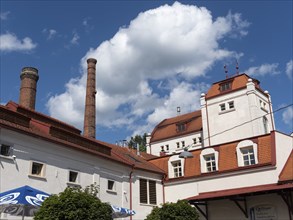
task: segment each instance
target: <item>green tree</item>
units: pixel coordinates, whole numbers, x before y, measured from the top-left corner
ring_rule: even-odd
[[[43,202],[41,207],[35,215],[34,220],[86,220],[112,220],[112,210],[110,205],[106,203],[101,202],[96,196],[98,191],[98,188],[92,185],[85,189],[77,188],[72,188],[68,187],[62,192],[57,195],[53,195],[48,198]]]
[[[129,147],[134,148],[132,149],[136,149],[137,148],[136,143],[140,144],[139,145],[139,150],[142,152],[146,152],[146,138],[147,134],[145,132],[143,136],[139,135],[135,135],[133,138],[132,136],[129,142]]]
[[[193,207],[189,205],[187,201],[183,200],[178,200],[177,203],[167,203],[163,204],[161,208],[157,207],[153,208],[152,212],[147,216],[146,220],[187,220],[185,219],[192,220],[198,220],[199,216],[197,210]]]

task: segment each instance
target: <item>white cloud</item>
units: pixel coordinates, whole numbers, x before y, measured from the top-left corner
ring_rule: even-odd
[[[66,86],[66,91],[62,94],[51,97],[48,103],[49,112],[53,116],[82,127],[86,78],[86,58],[93,57],[97,59],[96,69],[97,73],[97,125],[111,127],[124,127],[133,131],[144,133],[152,130],[154,125],[165,118],[176,115],[176,107],[180,106],[183,113],[199,109],[199,97],[202,90],[206,85],[193,83],[195,78],[205,75],[211,68],[215,62],[228,58],[237,56],[236,52],[223,49],[219,46],[219,41],[233,33],[243,36],[247,33],[245,29],[248,25],[241,18],[240,14],[229,14],[225,17],[220,17],[213,19],[210,11],[203,7],[199,8],[195,6],[186,5],[176,2],[172,6],[166,5],[141,13],[126,27],[121,28],[110,40],[105,41],[96,48],[90,49],[86,55],[81,59],[82,75],[81,79],[71,80]]]
[[[279,74],[280,72],[278,69],[279,64],[278,63],[268,64],[266,63],[259,66],[251,67],[248,70],[244,71],[247,74],[251,76],[257,76],[274,75]]]
[[[286,73],[288,77],[288,78],[292,80],[292,72],[293,60],[290,60],[286,65]]]
[[[86,33],[90,33],[90,30],[91,32],[94,28],[94,27],[90,22],[91,18],[89,17],[87,17],[83,19],[82,24],[84,27]]]
[[[47,39],[50,40],[54,38],[57,34],[57,31],[53,29],[43,29],[43,31],[42,32],[47,35]]]
[[[0,12],[0,20],[7,20],[8,18],[9,13],[10,15],[10,11],[5,11],[7,12]]]
[[[73,36],[70,42],[72,44],[77,45],[78,43],[78,41],[80,37],[77,32],[74,31],[73,34]]]
[[[32,42],[32,41],[30,38],[26,37],[23,39],[22,40],[17,38],[17,36],[11,33],[5,33],[7,34],[0,35],[0,50],[3,51],[7,52],[16,51],[29,51],[33,49],[37,46],[37,44]]]
[[[282,117],[283,122],[289,125],[291,125],[292,129],[293,127],[292,128],[293,118],[293,108],[292,106],[288,108],[283,112]]]

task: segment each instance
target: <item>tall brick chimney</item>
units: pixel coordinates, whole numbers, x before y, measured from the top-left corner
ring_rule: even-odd
[[[35,107],[36,95],[37,82],[39,78],[38,71],[36,68],[30,67],[24,67],[20,75],[21,83],[19,100],[19,104],[27,108],[33,109],[34,111]]]
[[[93,58],[89,58],[87,61],[88,66],[87,69],[87,75],[86,96],[85,104],[84,125],[84,136],[88,137],[95,138],[96,128],[95,130],[96,122],[96,108],[95,104],[96,84],[96,79],[95,81],[96,75],[96,66],[97,60]]]

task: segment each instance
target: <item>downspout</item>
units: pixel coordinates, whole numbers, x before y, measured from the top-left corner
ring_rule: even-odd
[[[211,146],[210,139],[210,134],[209,123],[208,112],[207,105],[207,101],[205,105],[206,105],[206,110],[207,124],[208,134],[208,138],[209,146]]]
[[[130,210],[132,210],[132,176],[134,169],[134,165],[133,163],[131,170],[131,172],[129,174],[129,178],[130,192],[130,196],[129,200],[130,206]],[[130,220],[132,220],[132,216],[130,216]]]
[[[165,204],[165,184],[166,174],[164,174],[162,180],[162,185],[163,199],[163,204]]]
[[[272,125],[272,130],[275,131],[274,120],[273,121],[272,105],[270,96],[268,92],[266,90],[265,92],[267,95],[268,96],[269,110],[270,114],[269,112],[270,116]]]

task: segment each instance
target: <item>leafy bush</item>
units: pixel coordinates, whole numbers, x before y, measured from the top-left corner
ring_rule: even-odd
[[[163,204],[161,208],[157,207],[153,208],[152,212],[147,216],[146,220],[187,220],[185,219],[192,220],[198,220],[199,218],[197,210],[193,207],[189,205],[187,201],[183,200],[178,200],[177,203],[167,203]]]
[[[57,195],[53,195],[46,199],[36,214],[33,220],[97,220],[112,220],[112,210],[110,205],[106,203],[101,202],[96,196],[98,190],[95,186],[91,185],[85,189],[77,188],[72,188],[68,187],[62,192]]]

